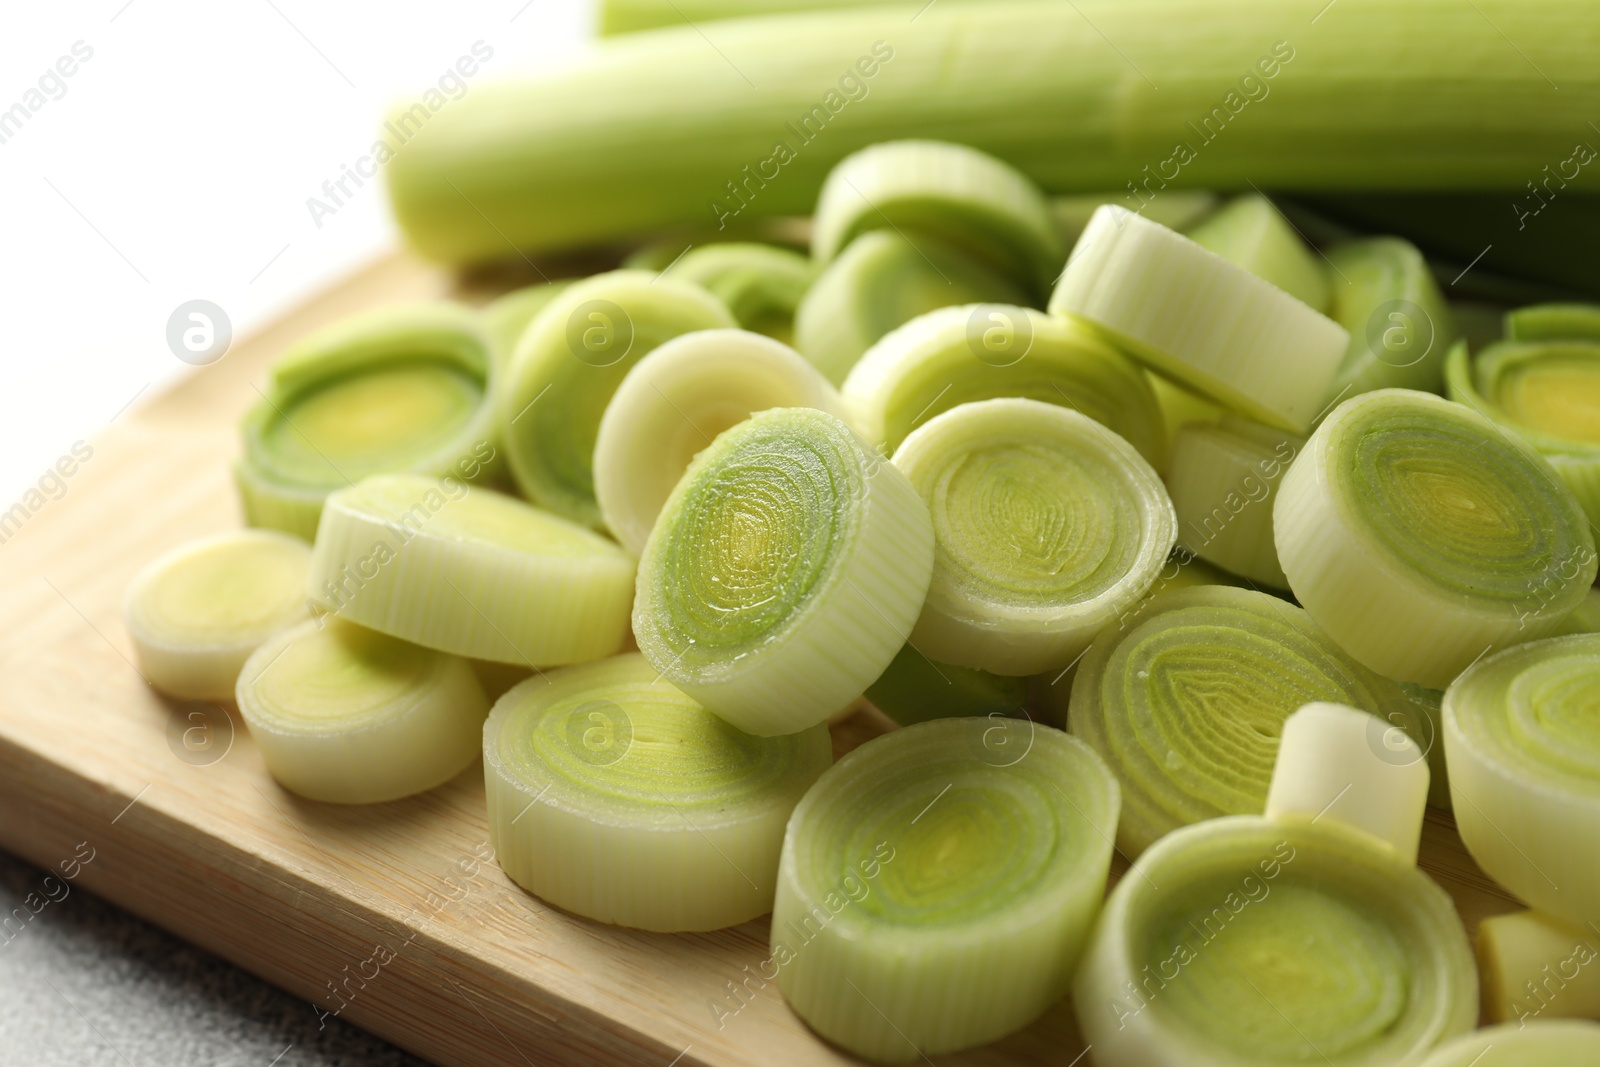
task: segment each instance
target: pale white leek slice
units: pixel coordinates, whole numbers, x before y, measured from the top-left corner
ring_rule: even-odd
[[[481,727],[489,707],[471,665],[465,659],[413,645],[334,617],[323,617],[282,632],[258,648],[239,673],[236,701],[270,773],[287,789],[309,799],[342,803],[378,803],[428,790],[454,777],[478,757]]]
[[[141,673],[152,686],[179,699],[231,701],[242,664],[271,635],[310,617],[310,601],[305,593],[312,548],[301,539],[269,530],[232,531],[188,542],[147,564],[132,580],[124,600],[123,615]]]
[[[488,489],[471,489],[457,480],[385,474],[329,496],[312,557],[310,592],[322,606],[362,625],[422,645],[477,659],[531,666],[555,666],[600,658],[618,652],[626,638],[633,586],[633,561],[624,550],[590,530]]]
[[[1535,449],[1469,408],[1435,396],[1406,390],[1377,390],[1342,403],[1321,425],[1282,479],[1273,513],[1278,558],[1298,600],[1325,631],[1358,661],[1388,677],[1441,689],[1485,651],[1549,634],[1582,599],[1595,578],[1597,563],[1593,536],[1579,503]]]
[[[1092,322],[1137,359],[1253,419],[1304,433],[1320,412],[1329,385],[1349,342],[1344,328],[1287,293],[1169,229],[1118,207],[1100,207],[1074,249],[1048,306],[1052,314],[1076,314]]]
[[[945,719],[914,725],[868,742],[827,771],[796,808],[785,838],[771,933],[778,983],[793,1009],[818,1033],[857,1055],[879,1062],[906,1063],[997,1039],[1026,1025],[1063,996],[1104,894],[1118,809],[1118,786],[1093,751],[1060,731],[1023,721],[993,717]]]
[[[1567,1018],[1600,1019],[1600,941],[1600,925],[1593,921],[1580,928],[1535,911],[1528,910],[1483,918],[1479,926],[1476,946],[1485,1018],[1494,1023],[1515,1022],[1524,1026],[1532,1021]]]
[[[822,724],[793,735],[761,738],[742,733],[660,678],[659,672],[637,653],[528,678],[497,701],[482,733],[491,840],[500,865],[514,881],[550,904],[599,921],[662,932],[718,929],[747,921],[771,909],[785,824],[801,796],[832,762],[831,741]]]
[[[917,649],[940,661],[1016,677],[1064,667],[1078,657],[1102,628],[1140,600],[1162,570],[1176,538],[1176,519],[1158,475],[1129,443],[1089,417],[1057,405],[1005,397],[959,405],[925,423],[902,442],[892,460],[921,495],[932,514],[936,547],[933,579],[910,641]]]
[[[1327,311],[1330,301],[1331,289],[1327,270],[1294,228],[1272,202],[1260,194],[1249,194],[1234,198],[1183,232],[1196,243],[1281,289],[1313,309]]]
[[[831,384],[797,352],[777,340],[744,330],[707,330],[686,334],[667,342],[635,364],[616,391],[601,420],[594,453],[595,492],[606,525],[628,551],[639,555],[663,505],[694,457],[724,431],[755,412],[777,407],[811,407],[843,416],[843,402]]]
[[[1221,201],[1217,194],[1205,190],[1163,190],[1159,196],[1141,200],[1127,192],[1050,196],[1050,207],[1066,245],[1070,248],[1079,238],[1096,210],[1103,205],[1114,204],[1135,211],[1148,219],[1181,232],[1200,222],[1217,208]]]
[[[667,680],[740,729],[763,736],[796,732],[823,721],[861,695],[903,647],[925,598],[933,566],[933,532],[928,510],[910,483],[835,416],[813,409],[779,408],[757,414],[723,434],[692,463],[661,512],[640,561],[632,626],[641,650]]]
[[[1510,1024],[1485,1029],[1459,1038],[1442,1047],[1422,1061],[1421,1067],[1591,1067],[1600,1061],[1600,1025],[1588,1022],[1566,1021],[1532,1021],[1525,1026]]]

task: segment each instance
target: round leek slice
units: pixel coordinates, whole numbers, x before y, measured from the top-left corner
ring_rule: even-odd
[[[1015,306],[984,304],[941,308],[910,321],[881,338],[855,365],[841,390],[855,424],[869,441],[891,454],[919,424],[962,403],[1001,397],[1020,397],[1068,407],[1087,415],[1127,440],[1152,464],[1164,462],[1166,445],[1161,410],[1145,375],[1129,360],[1099,340],[1082,323]]]
[[[1141,856],[1112,892],[1075,981],[1073,996],[1080,1027],[1099,1067],[1178,1067],[1328,1063],[1348,1067],[1412,1063],[1441,1041],[1471,1029],[1477,1015],[1477,990],[1470,947],[1450,896],[1414,866],[1362,833],[1333,822],[1237,816],[1190,826],[1163,839]]]
[[[489,707],[469,662],[456,656],[425,649],[330,616],[299,625],[265,642],[247,661],[239,676],[235,699],[272,777],[287,789],[309,799],[341,803],[378,803],[422,792],[448,781],[478,758],[480,730]]]
[[[498,700],[482,732],[491,843],[508,877],[550,904],[599,921],[661,932],[708,930],[731,926],[765,914],[772,906],[784,829],[795,804],[832,761],[831,744],[825,725],[787,736],[760,738],[740,732],[664,681],[642,655],[631,654],[530,678]]]
[[[533,284],[507,293],[488,304],[482,312],[485,329],[489,335],[491,355],[497,377],[504,374],[523,332],[535,316],[572,283],[565,281]]]
[[[1459,1038],[1440,1048],[1422,1062],[1421,1067],[1590,1067],[1600,1061],[1600,1025],[1587,1022],[1559,1021],[1534,1022],[1524,1025],[1506,1025],[1485,1029]]]
[[[1441,689],[1486,650],[1547,635],[1581,602],[1597,571],[1594,541],[1579,503],[1532,447],[1465,406],[1411,390],[1378,390],[1344,402],[1322,423],[1282,480],[1273,512],[1277,553],[1295,596],[1323,629],[1359,662],[1391,678]]]
[[[744,330],[707,330],[686,334],[667,342],[635,364],[616,391],[601,420],[594,453],[594,489],[606,525],[629,552],[639,555],[663,505],[694,457],[724,431],[755,412],[777,407],[811,407],[842,416],[845,406],[833,386],[799,354],[781,342]]]
[[[842,383],[863,354],[884,335],[915,317],[940,308],[987,301],[1022,306],[1030,300],[1028,290],[973,257],[919,232],[915,239],[886,228],[861,234],[827,265],[799,303],[794,320],[794,345],[836,385]]]
[[[869,741],[825,773],[796,809],[785,836],[771,934],[779,985],[794,1010],[818,1033],[855,1054],[880,1062],[905,1062],[994,1040],[1027,1024],[1064,995],[1104,893],[1118,808],[1118,786],[1092,751],[1060,731],[1015,720],[965,717],[918,724]]]
[[[1305,443],[1303,437],[1235,416],[1225,416],[1217,424],[1194,423],[1182,427],[1174,437],[1165,480],[1177,516],[1179,541],[1194,555],[1254,582],[1285,590],[1289,585],[1277,558],[1273,528],[1273,505],[1281,478]]]
[[[1577,1018],[1600,1019],[1600,968],[1594,965],[1600,958],[1594,920],[1585,927],[1575,927],[1534,910],[1485,917],[1479,925],[1476,945],[1485,1017],[1493,1023],[1514,1022],[1525,1025],[1537,1019]]]
[[[1530,306],[1509,312],[1504,317],[1505,339],[1515,342],[1551,340],[1570,340],[1600,342],[1600,305],[1577,303],[1556,303]]]
[[[881,675],[905,642],[925,599],[933,566],[933,534],[927,509],[903,474],[880,457],[835,416],[812,409],[786,408],[759,413],[723,434],[692,463],[661,512],[640,561],[632,626],[641,650],[667,680],[745,732],[766,736],[807,729],[845,707]]]
[[[719,299],[743,328],[787,342],[793,338],[795,311],[811,282],[815,271],[811,259],[795,251],[759,243],[731,242],[705,245],[690,250],[667,269],[666,277],[700,285]]]
[[[1161,225],[1112,206],[1099,208],[1074,250],[1048,305],[1051,313],[1081,315],[1150,367],[1254,419],[1297,432],[1305,432],[1320,412],[1329,385],[1350,341],[1344,328],[1280,289]]]
[[[1366,670],[1338,649],[1302,610],[1264,593],[1223,586],[1204,586],[1159,593],[1102,634],[1079,663],[1070,698],[1069,730],[1099,752],[1122,783],[1124,804],[1117,844],[1131,857],[1183,825],[1233,814],[1259,814],[1264,810],[1283,723],[1295,711],[1309,702],[1336,703],[1370,712],[1421,740],[1428,736],[1425,723],[1394,684]]]
[[[183,699],[231,701],[240,670],[253,651],[275,633],[310,617],[306,586],[312,548],[303,541],[271,530],[234,531],[189,542],[152,561],[133,578],[124,600],[123,615],[142,676],[158,690]]]
[[[938,718],[1015,714],[1024,709],[1028,699],[1028,685],[1026,680],[930,660],[909,643],[901,650],[879,678],[865,692],[866,699],[901,727]]]
[[[1448,688],[1443,702],[1444,736],[1456,822],[1463,841],[1484,871],[1529,904],[1557,918],[1580,925],[1600,917],[1600,854],[1591,845],[1600,838],[1600,718],[1595,714],[1600,692],[1600,635],[1574,635],[1519,645],[1473,664]]]
[[[1015,677],[1063,667],[1076,658],[1100,630],[1143,596],[1164,566],[1176,538],[1176,519],[1158,475],[1130,444],[1087,416],[1049,403],[1005,398],[963,404],[937,416],[907,437],[893,459],[929,507],[934,527],[936,561],[927,599],[910,638],[916,648],[941,661]]]
[[[283,355],[273,366],[269,387],[242,420],[243,454],[234,469],[247,523],[313,539],[325,495],[375,473],[408,471],[473,479],[494,459],[495,422],[488,398],[491,342],[475,313],[456,304],[393,307],[353,318],[317,334]]]
[[[553,666],[596,659],[618,652],[627,636],[633,580],[633,559],[605,537],[507,496],[454,481],[411,475],[379,475],[329,496],[312,556],[310,590],[322,605],[356,623],[418,644],[478,659],[529,666]]]
[[[522,335],[497,399],[499,420],[513,477],[522,493],[535,503],[572,520],[599,528],[602,519],[594,494],[592,456],[602,413],[630,367],[664,341],[695,330],[736,327],[737,323],[720,301],[698,285],[641,271],[613,271],[568,286],[534,317]]]
[[[1319,312],[1328,308],[1331,294],[1326,270],[1276,206],[1263,195],[1251,194],[1234,198],[1185,231],[1188,237],[1201,246],[1270,283]]]
[[[942,142],[909,140],[879,143],[847,156],[829,172],[814,215],[813,254],[821,263],[831,261],[862,233],[885,228],[903,232],[932,234],[1009,274],[1031,290],[1043,295],[1065,259],[1066,251],[1044,195],[1032,181],[1006,163],[970,147]]]
[[[1330,316],[1348,331],[1351,340],[1322,404],[1325,410],[1352,396],[1382,388],[1407,388],[1430,392],[1441,391],[1445,356],[1457,331],[1454,313],[1439,288],[1421,252],[1410,243],[1392,236],[1347,241],[1333,246],[1326,254],[1339,282],[1334,287]]]
[[[1600,527],[1600,341],[1540,341],[1492,344],[1473,358],[1462,344],[1451,351],[1446,366],[1447,396],[1470,406],[1529,442],[1548,460],[1582,506],[1590,522]]]

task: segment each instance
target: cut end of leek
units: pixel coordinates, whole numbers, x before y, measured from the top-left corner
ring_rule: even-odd
[[[1488,917],[1479,924],[1476,948],[1482,984],[1484,1014],[1491,1023],[1515,1022],[1524,1026],[1534,1021],[1565,1018],[1600,1019],[1600,967],[1592,966],[1600,957],[1600,941],[1593,921],[1586,927],[1573,926],[1533,910]]]

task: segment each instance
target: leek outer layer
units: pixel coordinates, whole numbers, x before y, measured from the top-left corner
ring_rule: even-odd
[[[1440,1048],[1422,1062],[1422,1067],[1588,1067],[1600,1061],[1600,1025],[1587,1022],[1561,1021],[1536,1021],[1523,1026],[1511,1024],[1489,1028],[1461,1037]]]
[[[1064,667],[1082,653],[1097,633],[1142,598],[1165,564],[1177,536],[1174,511],[1158,475],[1130,444],[1087,416],[1056,405],[1025,399],[1001,398],[960,405],[928,421],[901,444],[893,459],[929,507],[935,534],[934,572],[928,595],[910,639],[916,648],[941,661],[1013,677]]]
[[[736,322],[723,304],[700,286],[641,271],[613,271],[571,285],[539,312],[523,333],[497,397],[498,419],[513,476],[520,491],[535,503],[572,520],[598,528],[602,521],[594,493],[592,460],[599,423],[604,410],[629,369],[662,342],[694,330],[736,327]]]
[[[1504,334],[1507,341],[1520,342],[1548,340],[1589,341],[1600,343],[1600,304],[1584,303],[1551,303],[1520,308],[1507,313],[1504,318]]]
[[[929,232],[1007,274],[1038,295],[1044,295],[1067,253],[1047,202],[1037,186],[1006,163],[965,145],[931,141],[889,141],[870,146],[842,160],[827,176],[814,215],[813,255],[822,262],[830,261],[863,232],[888,228],[901,233]]]
[[[1161,410],[1141,368],[1098,338],[1084,323],[1013,305],[980,304],[941,308],[907,322],[875,343],[854,367],[841,389],[853,421],[863,435],[889,455],[921,423],[962,403],[1001,397],[1020,397],[1068,407],[1083,413],[1128,440],[1151,464],[1163,463],[1166,445]]]
[[[465,659],[410,644],[334,617],[308,621],[267,641],[249,658],[239,676],[236,701],[270,773],[283,787],[308,799],[342,803],[378,803],[421,792],[446,782],[478,758],[480,728],[489,707],[471,665]]]
[[[1327,311],[1331,291],[1326,269],[1275,205],[1263,195],[1253,194],[1234,198],[1184,231],[1191,240],[1279,288],[1316,310]]]
[[[689,250],[666,269],[670,278],[700,285],[719,299],[743,328],[787,342],[793,338],[795,312],[814,277],[814,266],[808,258],[792,250],[754,242],[711,243]]]
[[[410,475],[373,477],[329,497],[312,556],[310,592],[325,608],[360,624],[421,645],[479,659],[530,666],[555,666],[600,658],[618,652],[627,636],[633,579],[633,559],[606,538],[508,496],[453,481]]]
[[[686,334],[667,342],[635,364],[616,391],[601,420],[594,453],[595,492],[606,525],[627,551],[640,554],[663,505],[694,457],[724,431],[755,412],[777,407],[813,407],[842,417],[845,405],[836,390],[797,352],[777,340],[744,330],[707,330]]]
[[[1118,807],[1117,785],[1093,751],[1060,731],[1017,720],[964,718],[918,724],[869,741],[826,772],[795,810],[785,838],[772,925],[772,945],[778,983],[792,1007],[817,1033],[859,1055],[883,1062],[908,1062],[997,1039],[1026,1025],[1063,996],[1104,892]]]
[[[1441,689],[1486,650],[1550,634],[1581,600],[1597,574],[1594,541],[1582,509],[1548,463],[1527,444],[1469,408],[1428,394],[1404,390],[1378,390],[1344,402],[1322,423],[1282,480],[1273,514],[1278,557],[1296,597],[1323,629],[1358,661],[1390,678]]]
[[[426,304],[383,309],[351,318],[312,336],[281,356],[272,367],[268,388],[242,420],[243,453],[233,469],[247,524],[281,530],[311,541],[326,494],[375,473],[407,471],[475,480],[496,460],[494,413],[489,402],[492,358],[490,337],[475,312],[455,304]]]
[[[909,643],[903,647],[883,673],[865,692],[865,696],[875,707],[901,726],[942,718],[1016,714],[1024,709],[1028,699],[1028,688],[1026,680],[930,660]]]
[[[795,732],[823,721],[861,695],[902,648],[926,596],[933,566],[933,530],[927,509],[909,482],[836,417],[813,409],[787,408],[759,413],[718,437],[691,465],[662,510],[640,560],[632,626],[641,651],[668,680],[740,729],[763,736]]]
[[[1600,838],[1600,729],[1594,717],[1596,694],[1600,692],[1600,635],[1574,635],[1519,645],[1470,666],[1446,691],[1443,708],[1445,746],[1456,822],[1463,841],[1485,872],[1523,900],[1554,917],[1579,926],[1600,918],[1600,855],[1591,845]]]
[[[1420,739],[1428,735],[1423,721],[1395,685],[1351,661],[1300,609],[1264,593],[1223,586],[1204,586],[1157,593],[1103,631],[1079,664],[1070,697],[1069,729],[1101,754],[1123,785],[1123,814],[1118,830],[1118,846],[1131,857],[1182,825],[1234,814],[1259,814],[1264,808],[1284,720],[1307,702],[1336,703],[1366,711]]]
[[[1396,237],[1377,237],[1336,243],[1326,252],[1335,277],[1330,316],[1349,332],[1350,343],[1322,405],[1328,410],[1351,396],[1381,388],[1406,388],[1438,393],[1442,388],[1444,359],[1457,332],[1455,317],[1419,249]]]
[[[1476,948],[1485,1017],[1493,1023],[1516,1022],[1524,1025],[1534,1021],[1567,1018],[1600,1019],[1600,967],[1593,966],[1600,958],[1600,925],[1593,921],[1584,927],[1577,927],[1532,910],[1485,917],[1478,926]]]
[[[833,760],[827,728],[821,725],[790,735],[762,739],[740,732],[664,681],[642,655],[630,654],[529,678],[498,700],[482,732],[491,842],[507,876],[548,903],[599,921],[663,932],[717,929],[747,921],[771,909],[784,827],[797,801]]]
[[[1378,1067],[1415,1062],[1441,1041],[1470,1030],[1477,1018],[1477,990],[1470,947],[1451,898],[1428,877],[1363,834],[1335,824],[1241,816],[1207,822],[1170,835],[1141,856],[1112,892],[1075,981],[1073,998],[1081,1030],[1099,1067],[1271,1067],[1289,1063],[1326,1063],[1341,1067]]]
[[[1089,321],[1124,349],[1156,370],[1256,420],[1303,433],[1319,414],[1329,384],[1350,340],[1344,328],[1282,290],[1165,227],[1120,208],[1109,206],[1098,209],[1075,248],[1048,303],[1052,314],[1075,314]]]
[[[142,677],[158,690],[182,699],[231,701],[240,670],[254,649],[275,633],[309,617],[309,603],[305,590],[312,549],[305,542],[273,530],[233,531],[185,543],[146,565],[133,579],[124,598],[123,615]]]

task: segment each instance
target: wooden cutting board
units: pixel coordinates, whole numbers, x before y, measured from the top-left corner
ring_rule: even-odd
[[[22,526],[0,527],[0,680],[0,844],[54,871],[81,858],[76,883],[308,1000],[307,1012],[331,1012],[436,1062],[451,1064],[766,1064],[780,1067],[858,1062],[817,1039],[789,1010],[773,984],[732,995],[768,955],[766,919],[707,935],[653,935],[592,923],[546,906],[504,878],[489,851],[481,766],[426,795],[366,808],[303,802],[274,784],[237,719],[174,704],[152,691],[135,671],[119,612],[123,589],[140,565],[183,540],[239,524],[227,463],[236,452],[235,425],[276,352],[327,322],[370,306],[451,292],[450,280],[411,259],[396,255],[377,263],[234,347],[224,359],[131,408],[90,443],[92,454],[48,497],[27,498]],[[1447,819],[1429,813],[1421,863],[1453,894],[1468,925],[1516,906],[1472,863]],[[1083,1049],[1065,1003],[1023,1032],[995,1045],[938,1060],[951,1065],[1069,1064]],[[883,729],[870,710],[834,729],[840,753]],[[184,730],[206,730],[207,754],[197,757],[182,743]]]

